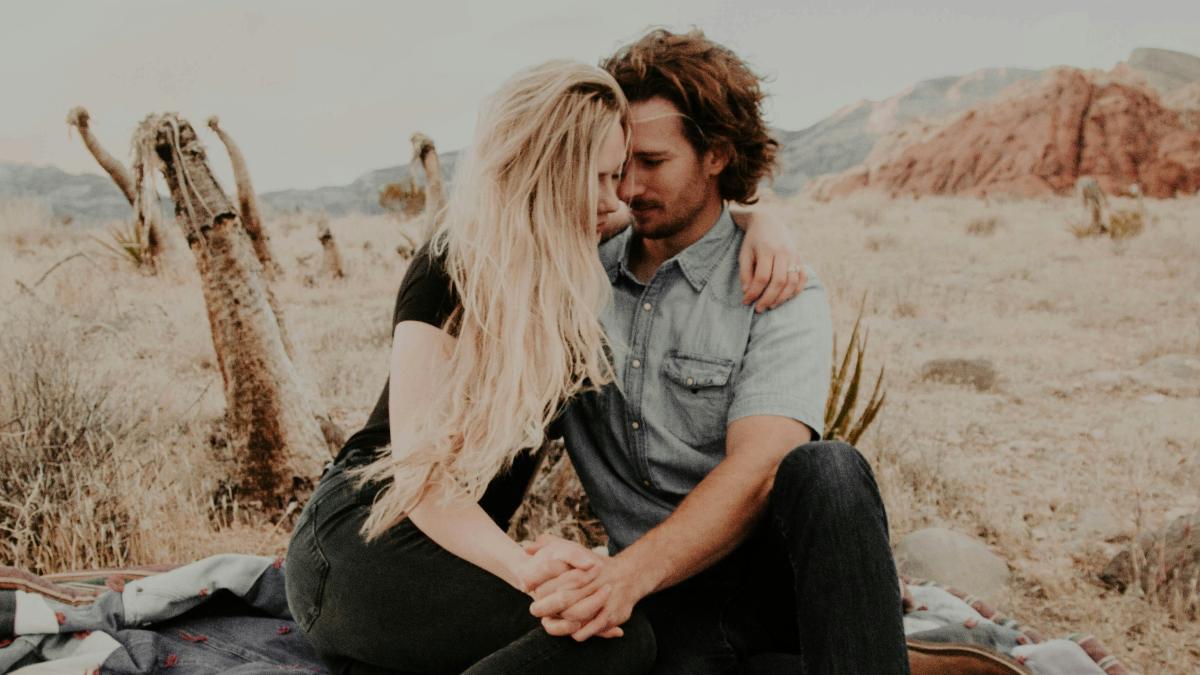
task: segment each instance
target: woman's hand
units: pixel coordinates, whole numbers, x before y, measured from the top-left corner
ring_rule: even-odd
[[[598,589],[594,582],[610,561],[609,557],[599,555],[574,542],[544,534],[535,541],[524,546],[530,560],[518,574],[534,602],[530,612],[541,618],[543,626],[550,635],[560,636],[580,634],[577,640],[581,641],[593,635],[606,638],[619,637],[624,634],[619,625],[609,624],[594,627],[584,638],[580,631],[596,617],[608,599],[608,588]],[[564,614],[541,611],[549,603],[570,611]]]
[[[731,208],[731,214],[736,225],[745,231],[746,235],[739,253],[739,273],[744,294],[743,304],[753,304],[759,313],[777,306],[796,296],[804,287],[806,277],[792,233],[778,213],[758,206],[752,208]]]

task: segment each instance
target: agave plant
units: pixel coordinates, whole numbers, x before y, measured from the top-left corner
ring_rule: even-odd
[[[886,392],[882,389],[885,369],[881,367],[872,391],[861,413],[856,415],[855,410],[861,391],[866,391],[863,382],[864,358],[867,346],[866,334],[859,332],[866,304],[865,295],[844,352],[839,356],[836,334],[833,345],[833,366],[831,374],[830,392],[825,411],[823,438],[830,440],[842,440],[853,445],[876,418],[886,399]]]
[[[122,225],[113,225],[108,229],[107,238],[93,235],[93,238],[105,254],[120,261],[131,263],[140,270],[153,274],[155,270],[156,262],[151,252],[153,248],[148,227],[141,219],[135,219]]]

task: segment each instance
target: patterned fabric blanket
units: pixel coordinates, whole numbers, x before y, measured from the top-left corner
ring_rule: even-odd
[[[226,673],[327,672],[291,618],[286,602],[281,560],[255,556],[230,554],[214,556],[179,567],[162,566],[36,576],[10,567],[0,567],[0,673],[38,674],[51,673],[145,674],[167,669],[180,674],[222,672]],[[914,606],[904,618],[907,637],[925,643],[970,644],[1009,656],[1037,675],[1127,675],[1127,670],[1090,635],[1076,635],[1049,640],[960,591],[931,583],[907,580]]]

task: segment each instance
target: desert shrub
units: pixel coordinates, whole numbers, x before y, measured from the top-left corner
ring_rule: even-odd
[[[863,380],[864,362],[867,346],[866,335],[860,332],[861,323],[866,305],[865,296],[844,351],[839,357],[836,335],[833,347],[833,368],[831,373],[830,390],[825,412],[823,438],[830,440],[843,440],[853,446],[875,419],[886,398],[886,393],[883,389],[885,367],[881,367],[873,388],[861,412],[855,413],[860,393],[865,391],[865,384]]]
[[[1132,238],[1144,232],[1146,219],[1143,212],[1139,210],[1113,209],[1109,214],[1107,223],[1102,220],[1073,220],[1068,222],[1068,230],[1078,238],[1098,237],[1107,235],[1114,240],[1122,240]]]
[[[111,384],[97,369],[90,355],[71,347],[89,342],[64,322],[29,312],[17,321],[8,321],[0,339],[0,533],[0,564],[16,565],[40,573],[69,568],[125,565],[138,525],[124,498],[129,482],[121,470],[119,450],[135,431],[140,417],[136,405],[120,399]]]
[[[894,248],[897,244],[896,238],[890,235],[883,235],[881,236],[868,236],[864,242],[864,248],[872,252],[877,252],[886,249]]]
[[[1143,215],[1140,211],[1118,210],[1111,212],[1108,230],[1109,236],[1115,240],[1125,239],[1135,237],[1143,231],[1145,226]]]
[[[426,197],[424,188],[411,181],[404,183],[389,183],[380,192],[379,205],[387,211],[407,217],[414,217],[423,211]]]
[[[995,232],[999,224],[999,219],[994,216],[988,216],[975,218],[968,222],[966,229],[967,234],[975,236],[990,236]]]
[[[864,226],[870,227],[879,225],[882,221],[882,211],[881,207],[875,204],[861,204],[853,206],[849,209],[850,213]]]
[[[148,226],[138,218],[127,222],[109,225],[104,236],[93,235],[93,239],[99,247],[101,253],[113,259],[130,264],[141,271],[149,271],[153,269],[153,263]]]

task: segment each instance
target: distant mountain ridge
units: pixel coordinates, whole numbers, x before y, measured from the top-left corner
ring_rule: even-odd
[[[1010,68],[992,68],[979,70],[963,76],[942,77],[921,82],[889,98],[879,101],[864,100],[846,107],[814,125],[796,132],[778,131],[778,139],[782,145],[780,172],[773,185],[775,192],[786,195],[796,192],[814,177],[842,171],[863,162],[880,138],[902,125],[919,118],[937,118],[959,111],[995,96],[1011,84],[1037,76],[1041,71]]]
[[[922,81],[882,101],[863,100],[843,108],[814,125],[798,131],[774,130],[782,145],[779,169],[771,189],[784,196],[796,193],[817,177],[840,173],[860,165],[907,127],[932,124],[994,99],[1017,82],[1033,82],[1047,71],[1012,68],[986,68],[961,76],[948,76]],[[86,221],[129,217],[131,210],[109,178],[95,174],[69,174],[53,167],[0,163],[0,197],[33,197],[43,200],[55,217]],[[278,190],[259,194],[263,206],[273,211],[320,210],[335,216],[355,212],[382,213],[378,198],[385,185],[408,179],[409,167],[405,164],[370,171],[346,185],[303,190]],[[1169,108],[1200,107],[1200,57],[1171,50],[1139,48],[1111,71],[1116,76],[1145,83],[1157,91]],[[452,178],[458,150],[440,155],[446,179]]]

